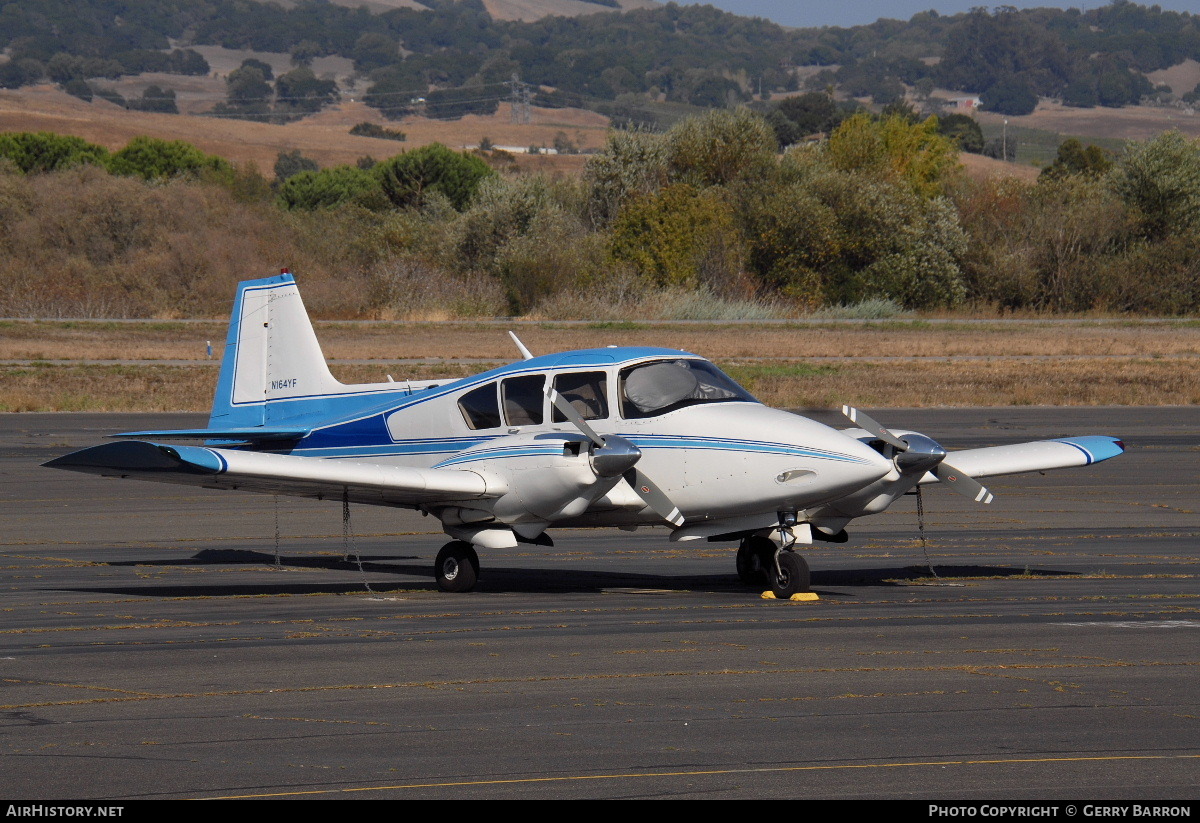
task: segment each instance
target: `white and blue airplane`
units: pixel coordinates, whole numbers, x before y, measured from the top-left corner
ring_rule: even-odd
[[[1094,464],[1122,453],[1125,444],[1111,437],[1087,436],[948,452],[921,433],[886,429],[855,408],[842,409],[858,427],[839,431],[804,417],[765,406],[707,360],[692,353],[662,348],[612,347],[534,356],[512,335],[525,359],[465,379],[344,385],[331,376],[293,277],[286,273],[239,284],[209,423],[204,429],[131,432],[114,437],[131,438],[84,449],[47,462],[45,466],[108,476],[414,509],[436,517],[450,539],[434,562],[437,586],[444,591],[469,591],[479,578],[478,550],[513,548],[519,543],[551,545],[547,530],[556,527],[670,527],[670,540],[740,541],[736,571],[747,584],[766,582],[778,598],[807,591],[810,571],[798,549],[815,541],[845,542],[847,524],[857,517],[878,513],[921,484],[941,482],[983,504],[993,497],[975,478]],[[204,445],[168,445],[138,438],[203,441]]]

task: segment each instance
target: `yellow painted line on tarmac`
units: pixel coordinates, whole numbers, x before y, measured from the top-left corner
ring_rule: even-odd
[[[605,775],[579,775],[488,780],[417,783],[335,789],[321,789],[271,793],[222,796],[196,799],[218,800],[247,799],[417,789],[515,785],[661,777],[686,777],[819,771],[853,770],[947,766],[1034,764],[1086,762],[1185,760],[1200,759],[1200,754],[1187,755],[1142,755],[1003,759],[981,760],[946,760],[869,764],[822,765],[701,770],[640,772]]]

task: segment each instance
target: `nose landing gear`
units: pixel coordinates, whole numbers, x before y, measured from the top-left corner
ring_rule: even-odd
[[[760,535],[752,535],[742,540],[736,556],[736,566],[739,579],[748,585],[761,585],[765,582],[777,598],[786,599],[795,594],[809,591],[811,579],[809,567],[803,557],[792,550],[794,541],[789,530],[784,530],[785,544],[780,548],[774,541]]]

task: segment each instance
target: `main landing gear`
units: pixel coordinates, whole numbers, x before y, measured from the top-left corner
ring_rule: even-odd
[[[471,544],[461,541],[448,542],[439,552],[435,562],[435,576],[438,588],[445,592],[466,592],[473,589],[478,579],[479,559]]]
[[[736,563],[739,579],[749,585],[760,585],[765,581],[777,598],[786,599],[797,593],[808,591],[810,586],[810,571],[804,557],[788,549],[778,548],[774,542],[762,536],[755,535],[743,539],[737,552]]]

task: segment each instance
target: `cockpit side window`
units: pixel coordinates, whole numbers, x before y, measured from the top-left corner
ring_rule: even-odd
[[[689,405],[734,401],[757,402],[754,397],[711,363],[702,360],[676,359],[645,363],[622,370],[620,376],[621,413],[627,420],[655,416]]]
[[[554,388],[564,399],[574,407],[585,420],[601,419],[609,417],[607,401],[607,374],[602,371],[558,374],[554,380]],[[565,422],[566,418],[555,408],[552,417],[553,422]]]
[[[491,382],[469,392],[463,395],[458,401],[458,405],[465,421],[470,429],[475,430],[493,428],[501,425],[496,382]]]
[[[545,375],[525,375],[506,379],[501,384],[504,414],[509,426],[537,425],[542,423],[544,418],[543,407],[545,396]]]

